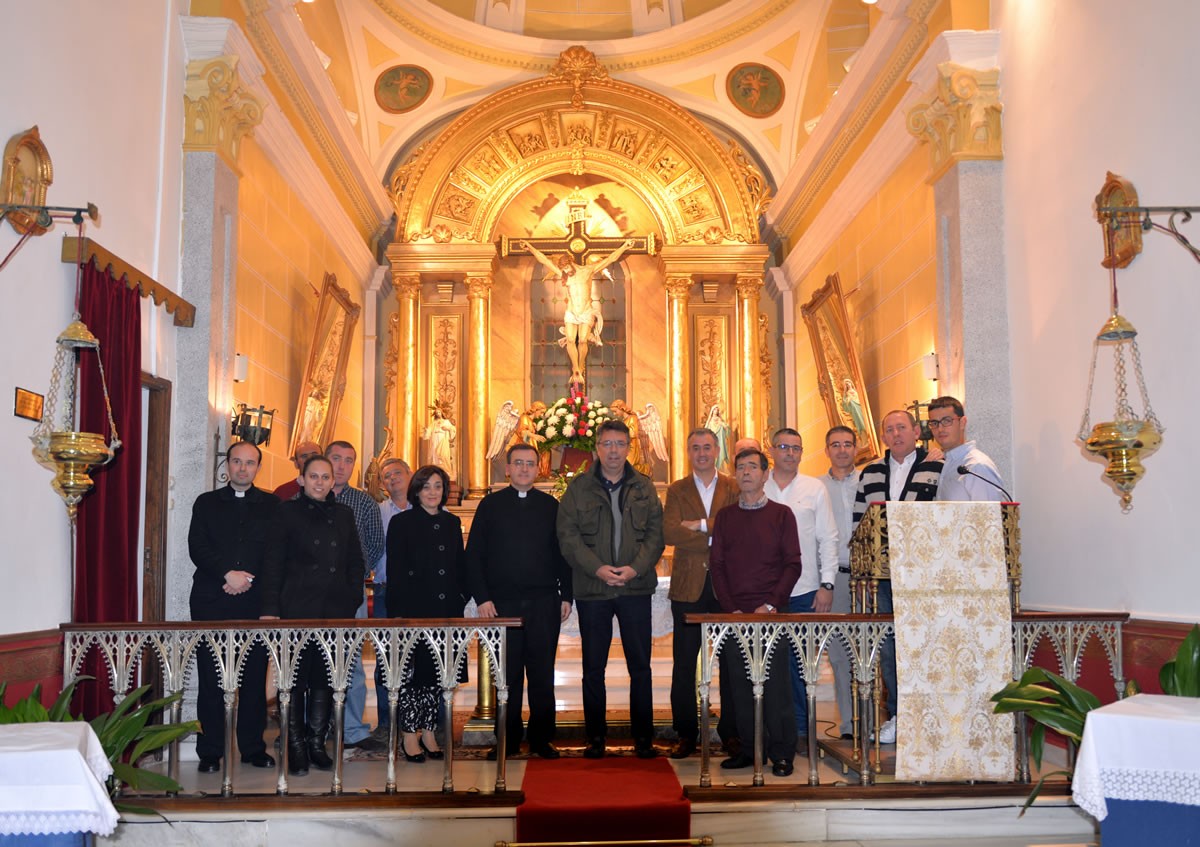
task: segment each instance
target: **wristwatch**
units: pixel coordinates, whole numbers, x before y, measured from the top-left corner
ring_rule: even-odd
[[[772,613],[776,612],[776,607],[769,603],[765,603],[764,605],[768,611],[768,612]]]
[[[827,582],[820,583],[820,588],[827,590],[834,590],[835,587],[833,583]]]

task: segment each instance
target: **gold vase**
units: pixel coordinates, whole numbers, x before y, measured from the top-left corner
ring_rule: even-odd
[[[1104,473],[1121,495],[1122,509],[1128,511],[1132,503],[1132,491],[1145,472],[1141,459],[1158,449],[1162,441],[1162,436],[1148,421],[1135,420],[1102,422],[1095,425],[1084,447],[1092,454],[1104,457],[1107,461]]]

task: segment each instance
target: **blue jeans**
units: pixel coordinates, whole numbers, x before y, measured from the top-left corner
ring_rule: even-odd
[[[374,675],[374,683],[377,705],[377,725],[382,728],[387,728],[390,724],[388,701],[388,695],[383,676],[382,663],[377,660]],[[373,600],[370,617],[379,619],[388,617],[386,603],[386,584],[378,583],[374,586]]]
[[[798,655],[792,649],[791,674],[796,730],[799,735],[806,737],[808,733],[808,708],[806,684],[801,672]],[[809,613],[813,612],[816,590],[802,595],[796,595],[789,598],[787,612],[792,613]]]
[[[365,674],[363,670],[361,648],[352,670],[350,682],[346,692],[344,713],[343,736],[345,743],[351,744],[361,741],[370,735],[371,727],[363,721],[366,699]],[[357,611],[355,618],[366,618],[366,605],[364,592],[364,601]]]
[[[897,713],[897,686],[896,649],[894,636],[889,636],[880,646],[880,663],[883,681],[887,689],[886,708],[889,716],[894,717]],[[893,614],[893,608],[892,585],[890,580],[881,580],[878,585],[877,596],[877,611],[882,614]]]

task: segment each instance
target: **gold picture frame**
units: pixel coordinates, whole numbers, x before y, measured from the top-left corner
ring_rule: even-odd
[[[818,387],[824,401],[831,426],[844,425],[856,431],[858,444],[856,463],[871,461],[881,456],[880,447],[860,366],[849,329],[849,322],[838,274],[827,276],[826,282],[800,310],[807,326],[818,373]]]
[[[339,408],[346,386],[346,367],[353,338],[353,331],[362,308],[351,300],[349,292],[338,285],[335,274],[326,273],[323,282],[309,355],[301,391],[294,417],[288,455],[295,455],[296,446],[303,441],[313,441],[325,449],[334,432]]]
[[[0,174],[0,204],[33,207],[46,205],[47,188],[53,181],[53,168],[49,152],[41,140],[39,128],[35,125],[27,131],[13,136],[8,142],[4,150],[2,174]],[[47,228],[38,224],[38,215],[32,211],[12,210],[4,217],[19,234],[41,235]]]

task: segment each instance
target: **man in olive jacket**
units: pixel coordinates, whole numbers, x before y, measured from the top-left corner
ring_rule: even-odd
[[[612,617],[617,617],[630,680],[630,716],[637,757],[652,758],[658,754],[654,747],[651,664],[651,599],[657,584],[656,567],[664,549],[662,507],[651,480],[634,470],[627,460],[631,442],[628,427],[620,421],[607,421],[598,428],[596,439],[597,462],[587,471],[576,476],[562,498],[557,516],[557,531],[562,554],[571,566],[583,657],[583,699],[588,746],[584,757],[599,758],[605,756],[606,720],[605,670],[612,638]]]

